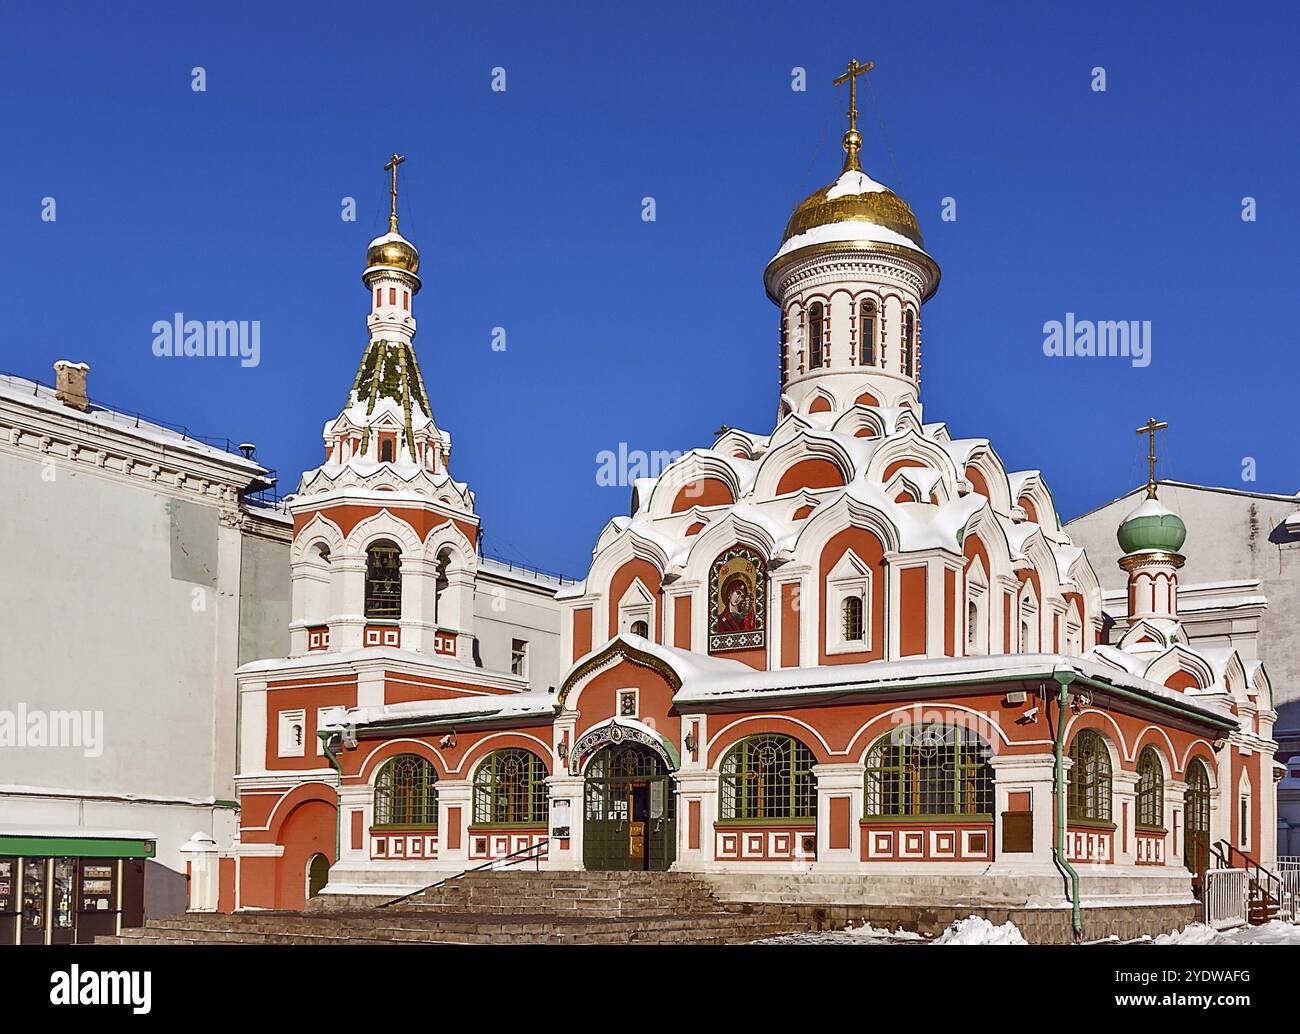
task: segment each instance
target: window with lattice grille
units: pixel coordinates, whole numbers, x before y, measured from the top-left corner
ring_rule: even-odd
[[[1071,767],[1068,774],[1068,818],[1073,821],[1111,822],[1112,768],[1110,754],[1103,737],[1093,730],[1082,730],[1075,736],[1070,749]]]
[[[1159,757],[1154,748],[1146,746],[1139,755],[1136,812],[1136,823],[1139,828],[1163,831],[1163,803],[1164,787],[1163,770]]]
[[[845,596],[841,605],[842,613],[842,635],[845,642],[859,642],[864,639],[863,605],[862,597],[857,595]]]
[[[865,366],[876,366],[876,336],[877,316],[876,303],[872,300],[861,301],[859,326],[860,332],[860,345],[859,364]]]
[[[870,818],[935,816],[949,818],[993,818],[993,785],[990,745],[979,735],[958,725],[934,723],[901,727],[878,739],[867,752],[865,782],[865,815]]]
[[[370,619],[397,619],[401,617],[400,549],[389,540],[373,543],[367,550],[367,560],[365,590],[365,618]]]
[[[815,302],[810,306],[808,319],[809,331],[809,359],[808,364],[810,369],[820,368],[823,364],[824,340],[824,305],[820,302]]]
[[[816,814],[816,785],[812,769],[815,761],[810,749],[794,738],[781,735],[762,735],[743,740],[728,752],[721,765],[721,818],[726,819],[755,820],[760,819],[814,819]]]
[[[374,796],[374,825],[379,826],[437,826],[438,817],[437,776],[432,764],[426,759],[413,755],[399,755],[386,763],[377,775]]]
[[[475,775],[473,789],[473,814],[475,824],[512,825],[545,823],[547,815],[546,769],[543,760],[532,752],[521,749],[504,749],[489,754],[480,765]]]

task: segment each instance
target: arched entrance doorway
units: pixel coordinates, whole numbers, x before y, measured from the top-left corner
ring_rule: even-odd
[[[306,872],[306,898],[310,899],[318,895],[325,886],[328,880],[328,874],[330,866],[328,858],[323,854],[317,853],[310,858]]]
[[[659,755],[647,747],[636,743],[626,742],[606,745],[591,760],[585,774],[583,846],[584,866],[592,870],[666,871],[675,859],[675,796],[670,772]]]
[[[1210,829],[1210,780],[1204,765],[1200,760],[1193,760],[1189,766],[1187,772],[1184,813],[1185,830],[1184,839],[1184,863],[1199,882],[1209,865]]]

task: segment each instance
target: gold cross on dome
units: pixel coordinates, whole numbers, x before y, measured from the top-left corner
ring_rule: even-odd
[[[1157,422],[1154,418],[1150,418],[1144,426],[1137,428],[1136,433],[1140,435],[1148,435],[1149,441],[1148,464],[1149,468],[1147,490],[1147,498],[1156,499],[1156,478],[1155,473],[1157,460],[1155,446],[1155,436],[1157,431],[1168,428],[1168,422]]]
[[[406,157],[394,153],[389,162],[383,167],[387,171],[391,170],[391,199],[389,233],[397,233],[398,221],[396,206],[398,193],[397,180],[398,166],[406,161]]]
[[[850,88],[850,108],[848,114],[850,122],[850,131],[855,131],[858,112],[856,104],[856,80],[858,76],[870,71],[874,68],[873,60],[861,65],[854,57],[848,64],[846,73],[838,77],[833,81],[833,85],[838,86],[848,81]]]

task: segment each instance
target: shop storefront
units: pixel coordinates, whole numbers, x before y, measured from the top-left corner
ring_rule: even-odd
[[[134,831],[77,829],[61,830],[34,828],[13,829],[0,827],[0,944],[69,944],[92,943],[96,935],[117,933],[124,927],[144,925],[145,861],[154,856],[156,845],[152,834]]]

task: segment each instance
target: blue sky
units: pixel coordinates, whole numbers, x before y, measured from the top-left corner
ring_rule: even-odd
[[[924,411],[959,437],[989,437],[1010,468],[1042,468],[1066,518],[1123,493],[1143,476],[1143,446],[1133,430],[1151,414],[1170,421],[1162,475],[1210,484],[1295,493],[1296,298],[1297,16],[1292,5],[1038,4],[867,4],[584,4],[66,4],[0,8],[0,112],[6,144],[0,170],[1,369],[50,381],[55,358],[89,361],[94,398],[210,434],[254,441],[287,490],[321,457],[320,427],[341,408],[365,342],[366,292],[359,280],[366,241],[385,228],[387,155],[405,153],[401,228],[423,252],[417,345],[438,421],[454,435],[453,472],[476,490],[489,552],[580,575],[604,521],[627,508],[628,489],[598,486],[596,455],[604,449],[681,450],[708,444],[719,423],[768,432],[776,407],[776,315],[760,279],[793,205],[838,173],[845,96],[829,84],[851,55],[877,62],[863,120],[865,168],[912,204],[944,280],[924,312]],[[224,359],[156,359],[150,326],[180,310],[189,318],[261,320],[262,364],[252,369]],[[1152,363],[1043,357],[1042,324],[1065,316],[1152,321]],[[358,221],[340,220],[342,197],[358,199]],[[807,68],[807,92],[790,90],[793,67]],[[956,198],[957,221],[940,221],[942,198]],[[506,92],[489,90],[493,67],[506,68]],[[1242,484],[1242,458],[1256,459],[1257,482]],[[1258,221],[1241,220],[1244,196],[1257,198]],[[191,91],[192,67],[206,69],[207,92]],[[656,198],[657,221],[641,221],[642,197]],[[1094,66],[1106,68],[1107,92],[1089,88]],[[45,196],[57,199],[57,221],[40,219]],[[496,326],[507,329],[506,351],[490,348]]]

